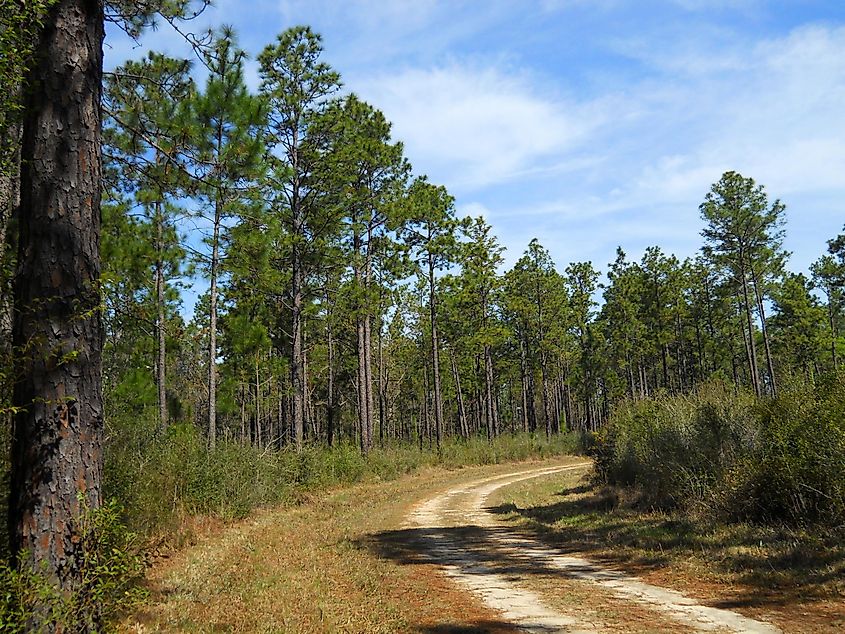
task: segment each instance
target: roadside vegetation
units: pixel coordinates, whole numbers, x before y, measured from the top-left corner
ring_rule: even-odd
[[[595,456],[597,476],[608,484],[634,487],[647,507],[680,510],[692,516],[808,527],[842,527],[845,523],[845,373],[822,378],[813,385],[798,383],[784,387],[777,397],[761,400],[722,383],[710,383],[684,395],[668,396],[620,405],[603,429],[593,436],[589,452]]]
[[[223,526],[264,508],[282,509],[327,496],[331,490],[340,488],[337,499],[350,500],[345,488],[353,484],[388,481],[434,468],[441,478],[450,479],[448,472],[474,466],[491,465],[572,454],[580,445],[577,434],[556,435],[550,439],[534,434],[501,435],[491,442],[483,438],[445,440],[439,452],[434,446],[394,443],[374,448],[365,459],[356,445],[344,441],[333,447],[307,446],[301,451],[261,451],[250,445],[221,441],[211,452],[193,426],[171,426],[165,436],[139,444],[138,439],[146,436],[140,421],[127,421],[109,428],[111,440],[106,457],[106,491],[111,502],[98,509],[88,511],[80,528],[86,549],[83,561],[85,582],[75,593],[59,594],[40,574],[0,564],[0,632],[30,632],[32,612],[39,606],[50,611],[52,622],[68,628],[114,627],[117,620],[151,599],[143,580],[152,557],[192,545],[203,534],[202,526]],[[316,514],[325,525],[330,521],[332,506],[302,512],[309,517]],[[303,529],[297,540],[309,541],[323,524]],[[365,504],[353,512],[359,519],[371,509]],[[377,629],[367,631],[391,631],[389,619]],[[369,524],[359,522],[357,527],[343,527],[363,531]],[[395,518],[401,509],[390,509],[389,515]],[[336,521],[348,521],[341,514]],[[424,482],[433,482],[430,474]]]

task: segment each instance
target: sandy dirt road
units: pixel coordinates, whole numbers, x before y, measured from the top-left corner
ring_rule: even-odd
[[[521,580],[541,569],[584,584],[590,584],[619,600],[651,610],[667,621],[678,625],[681,631],[744,632],[755,634],[772,634],[781,631],[772,624],[751,619],[733,611],[703,605],[677,591],[649,584],[629,575],[605,568],[585,558],[560,553],[531,537],[504,526],[485,508],[488,497],[498,489],[523,480],[569,471],[587,471],[589,462],[563,466],[522,468],[511,473],[478,479],[440,493],[417,505],[408,516],[405,529],[414,532],[418,549],[430,562],[438,564],[453,581],[481,598],[486,605],[500,613],[504,619],[522,631],[592,633],[605,631],[601,623],[591,619],[588,613],[577,609],[563,610],[549,606],[540,595],[525,587]]]

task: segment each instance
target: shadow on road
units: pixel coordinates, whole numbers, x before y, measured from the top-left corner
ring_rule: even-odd
[[[506,521],[525,517],[543,541],[563,552],[583,555],[600,562],[621,567],[635,575],[662,568],[672,561],[697,559],[707,570],[730,577],[733,586],[730,599],[707,603],[713,606],[729,609],[746,606],[785,605],[814,598],[831,598],[832,584],[838,584],[840,592],[845,589],[845,532],[821,536],[783,527],[767,527],[744,524],[718,525],[704,521],[694,522],[675,515],[622,506],[615,491],[607,488],[579,486],[561,490],[552,504],[523,509],[507,504],[486,509]]]

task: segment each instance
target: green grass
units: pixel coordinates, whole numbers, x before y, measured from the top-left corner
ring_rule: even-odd
[[[315,492],[338,486],[367,481],[389,480],[428,467],[460,468],[465,466],[494,464],[573,453],[579,444],[574,434],[548,438],[532,434],[502,435],[491,442],[481,438],[445,440],[441,452],[409,444],[392,443],[374,449],[365,458],[353,444],[342,443],[333,447],[307,446],[299,454],[292,449],[264,451],[231,443],[220,443],[214,451],[208,451],[203,440],[193,427],[173,426],[166,437],[143,447],[116,443],[109,450],[106,462],[106,492],[119,500],[127,510],[127,520],[132,530],[145,535],[180,541],[179,530],[185,515],[210,515],[226,519],[242,518],[257,507],[296,504]]]

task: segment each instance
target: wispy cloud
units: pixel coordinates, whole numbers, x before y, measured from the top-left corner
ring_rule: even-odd
[[[448,66],[425,69],[411,68],[395,74],[385,74],[355,83],[353,87],[383,110],[394,125],[395,136],[406,144],[408,154],[420,171],[428,172],[435,179],[448,181],[449,186],[465,191],[476,189],[511,179],[527,170],[538,169],[541,160],[567,154],[602,121],[602,112],[588,103],[580,104],[546,96],[525,76],[492,66],[483,67],[455,63]]]

